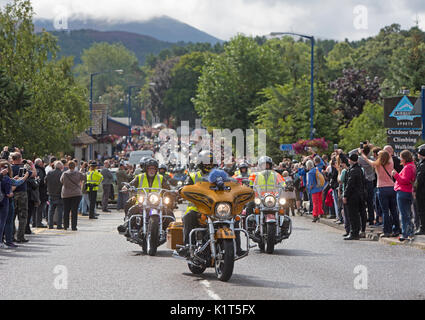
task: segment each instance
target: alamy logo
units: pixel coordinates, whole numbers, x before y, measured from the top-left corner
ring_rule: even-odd
[[[414,109],[415,107],[414,106],[408,98],[408,97],[404,96],[390,115],[390,117],[395,117],[398,121],[403,120],[413,121],[416,117],[421,117],[421,115],[417,115],[413,114]]]

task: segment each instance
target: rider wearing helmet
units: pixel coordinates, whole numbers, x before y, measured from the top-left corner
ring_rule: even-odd
[[[158,173],[159,165],[158,161],[153,158],[147,158],[143,163],[145,173],[138,174],[130,183],[130,185],[136,188],[147,188],[165,189],[169,190],[170,186],[164,177]],[[127,203],[126,206],[131,206],[126,213],[126,215],[130,215],[137,214],[138,212],[136,197],[132,197]],[[125,232],[128,227],[127,222],[123,225],[118,227],[119,232]],[[162,227],[166,230],[168,223],[164,223]],[[167,212],[168,215],[173,215],[172,212]],[[123,190],[125,192],[128,190],[124,187]],[[170,222],[167,219],[166,222]],[[142,164],[142,158],[141,163]]]
[[[144,172],[136,176],[130,183],[130,185],[139,188],[155,188],[170,189],[168,182],[164,178],[159,172],[159,164],[157,160],[153,158],[147,158],[143,163],[143,168]],[[142,158],[141,163],[142,164]]]
[[[250,174],[249,164],[245,161],[240,164],[239,163],[238,169],[233,177],[235,178],[239,177],[244,178],[249,178]]]
[[[280,174],[273,170],[273,161],[269,156],[264,156],[259,159],[258,164],[260,171],[256,174],[255,179],[253,185],[259,188],[262,192],[275,187],[277,185],[286,186],[283,178]]]
[[[159,174],[162,175],[167,182],[169,184],[174,185],[172,186],[177,185],[174,180],[172,174],[168,172],[168,168],[167,165],[163,164],[162,163],[159,167]]]
[[[212,152],[208,151],[202,151],[198,156],[197,160],[197,164],[199,169],[197,172],[190,173],[185,182],[184,185],[193,185],[201,181],[208,181],[208,177],[210,173],[216,166],[213,160],[214,157]],[[199,211],[194,204],[189,204],[186,211],[183,216],[182,219],[184,226],[184,243],[186,247],[181,249],[178,253],[185,258],[189,252],[188,248],[189,242],[189,237],[190,233],[194,228],[198,227],[198,219]]]
[[[184,185],[193,185],[199,182],[208,181],[209,173],[218,166],[214,162],[214,157],[212,152],[208,151],[202,151],[198,157],[198,167],[200,170],[195,173],[191,173],[187,179]],[[189,254],[189,236],[191,231],[199,225],[198,221],[199,215],[199,210],[193,204],[189,204],[189,205],[182,219],[184,226],[184,241],[185,247],[179,250],[179,255],[186,258]],[[236,235],[237,255],[241,256],[245,254],[245,251],[241,250],[240,234],[237,231]],[[238,228],[238,224],[235,224],[235,227]]]

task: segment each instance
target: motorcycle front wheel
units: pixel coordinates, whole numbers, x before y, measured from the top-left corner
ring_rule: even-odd
[[[231,277],[233,273],[234,265],[234,245],[233,240],[221,240],[217,242],[216,248],[217,258],[215,262],[215,269],[217,277],[220,281],[227,282]]]
[[[276,224],[272,223],[268,223],[267,226],[267,234],[266,253],[269,254],[273,254],[276,240]]]
[[[149,255],[151,256],[155,256],[157,252],[157,248],[159,243],[159,216],[151,216],[149,222],[148,232],[149,236]]]

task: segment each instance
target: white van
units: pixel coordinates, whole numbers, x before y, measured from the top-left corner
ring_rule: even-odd
[[[142,150],[140,151],[134,151],[130,153],[129,162],[132,165],[138,165],[143,157],[153,157],[154,155],[153,151],[149,150]]]

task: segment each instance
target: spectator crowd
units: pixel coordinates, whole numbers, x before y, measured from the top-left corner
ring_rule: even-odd
[[[335,150],[330,157],[316,154],[311,148],[307,149],[311,155],[304,156],[300,162],[285,158],[275,169],[285,177],[290,177],[290,184],[293,188],[290,197],[295,200],[293,213],[308,214],[313,214],[313,222],[317,222],[325,215],[336,223],[344,225],[346,232],[344,240],[357,240],[365,237],[367,225],[372,228],[383,227],[383,232],[380,237],[397,238],[401,241],[413,241],[416,235],[425,235],[425,148],[420,149],[414,154],[407,150],[402,151],[399,157],[395,156],[392,146],[386,146],[382,149],[364,141],[360,148],[346,153],[342,150]]]
[[[285,192],[288,210],[294,215],[312,214],[314,223],[320,221],[325,215],[337,224],[344,225],[346,232],[344,240],[357,240],[365,237],[367,226],[374,228],[383,227],[382,237],[396,237],[401,241],[414,240],[415,235],[425,235],[425,148],[418,150],[415,155],[405,149],[397,158],[391,146],[386,146],[382,149],[364,141],[359,149],[348,152],[336,150],[330,155],[319,155],[311,148],[306,149],[309,155],[302,157],[299,161],[286,158],[274,169],[282,175],[286,185]],[[5,249],[15,248],[20,244],[28,242],[25,236],[32,233],[31,228],[44,228],[77,231],[78,219],[79,214],[93,220],[97,219],[96,208],[97,202],[101,203],[102,212],[109,212],[108,205],[110,199],[114,199],[117,192],[117,210],[123,209],[128,198],[127,193],[120,192],[124,182],[130,182],[141,170],[127,163],[129,152],[123,140],[122,148],[118,148],[111,157],[105,155],[92,162],[79,161],[67,155],[61,159],[51,156],[46,159],[24,160],[22,149],[5,147],[0,157],[0,241],[0,248]],[[156,151],[160,146],[153,133],[149,139],[144,139],[144,149]],[[221,167],[232,176],[243,168],[235,163]],[[101,184],[103,196],[98,201],[97,194]]]

